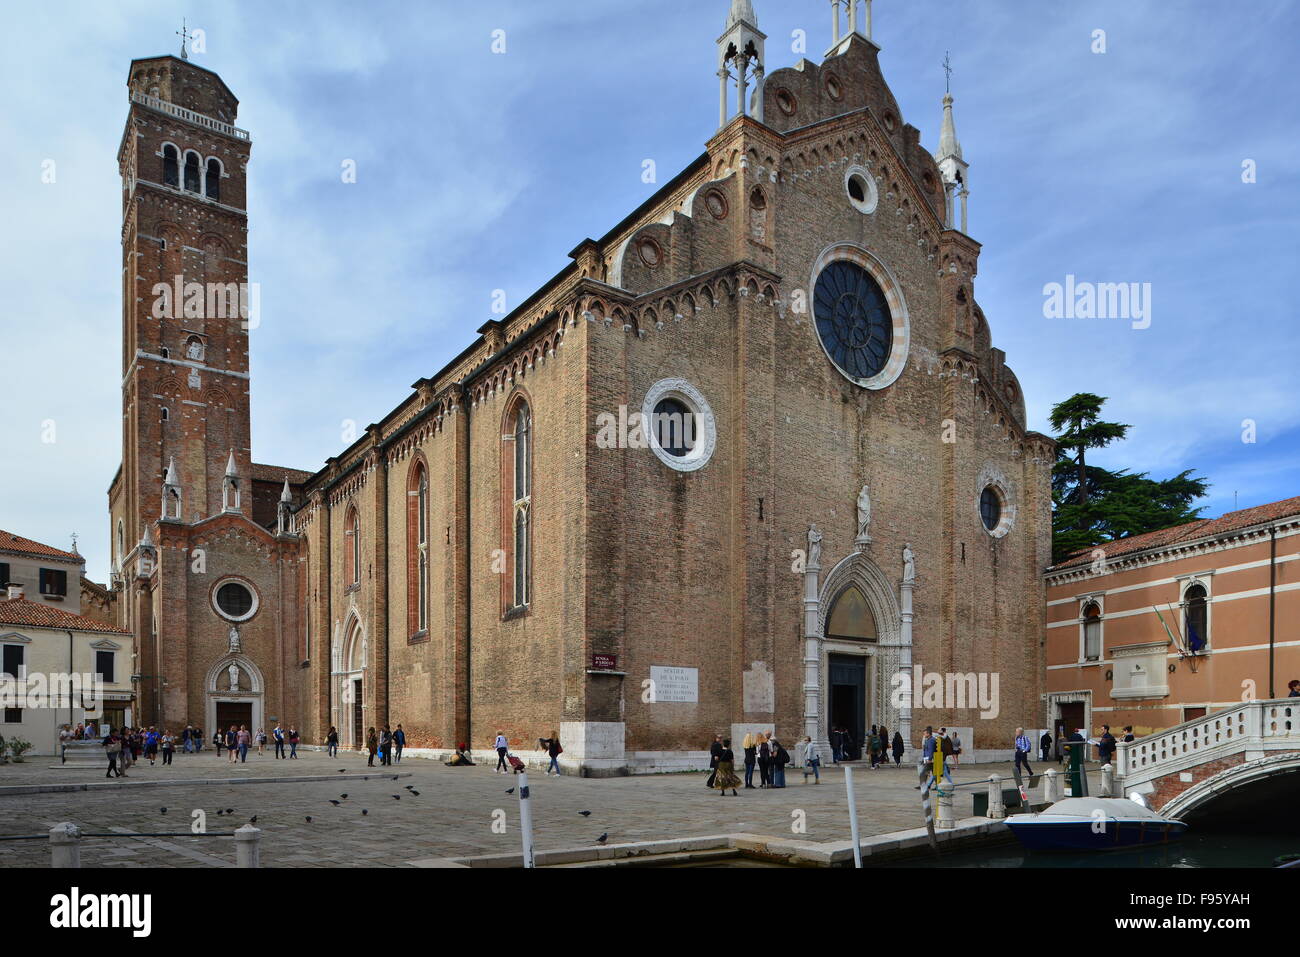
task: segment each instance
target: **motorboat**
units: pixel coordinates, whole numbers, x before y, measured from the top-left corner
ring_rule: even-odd
[[[1081,797],[1061,800],[1038,812],[1011,816],[1005,822],[1024,847],[1031,850],[1112,850],[1170,843],[1180,838],[1188,828],[1184,822],[1165,817],[1147,807],[1140,799]]]

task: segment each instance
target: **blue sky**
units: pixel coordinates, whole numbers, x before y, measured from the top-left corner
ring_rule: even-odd
[[[120,185],[114,160],[126,113],[126,75],[130,59],[177,51],[180,17],[204,32],[206,48],[193,61],[219,72],[241,101],[238,124],[251,132],[250,278],[262,286],[262,324],[252,335],[253,454],[256,461],[314,469],[343,447],[343,421],[365,428],[469,343],[501,288],[513,307],[562,267],[580,239],[600,236],[657,188],[642,181],[642,161],[654,159],[660,185],[696,157],[717,123],[716,41],[727,15],[727,0],[590,0],[584,3],[183,2],[30,4],[8,10],[0,55],[0,207],[6,215],[0,270],[9,306],[2,330],[6,414],[1,418],[0,527],[65,548],[76,530],[92,577],[104,579],[108,557],[106,490],[120,459]],[[1046,431],[1049,406],[1078,390],[1109,396],[1108,417],[1132,424],[1131,439],[1096,457],[1097,464],[1167,476],[1190,467],[1211,480],[1207,515],[1300,494],[1300,331],[1293,294],[1300,209],[1300,98],[1293,52],[1300,46],[1300,4],[1279,0],[1246,3],[1095,1],[1090,4],[876,0],[875,31],[887,82],[928,148],[937,146],[945,51],[951,51],[957,128],[971,172],[970,233],[984,245],[975,293],[1028,398],[1031,427]],[[1043,287],[1070,274],[1082,281],[1152,283],[1152,322],[1043,318]],[[771,70],[793,64],[792,31],[805,30],[809,59],[819,60],[831,37],[826,0],[754,0]],[[356,160],[357,183],[342,183],[341,163]],[[1243,161],[1254,160],[1258,182],[1242,183]],[[55,160],[56,182],[41,183],[42,163]],[[495,29],[505,30],[506,53],[491,52]],[[1094,30],[1105,30],[1106,53],[1092,53]],[[1255,422],[1256,442],[1241,441],[1245,419]]]

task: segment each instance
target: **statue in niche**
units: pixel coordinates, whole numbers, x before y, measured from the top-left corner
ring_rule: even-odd
[[[808,536],[808,557],[807,568],[819,568],[822,549],[822,535],[815,524],[811,524],[809,529]]]
[[[232,625],[228,633],[229,645],[229,653],[236,654],[241,652],[241,641],[239,631],[237,626]]]
[[[869,492],[869,486],[864,484],[858,496],[856,505],[858,526],[857,542],[870,542],[869,527],[871,515],[871,508]]]
[[[191,338],[188,343],[186,353],[189,360],[203,360],[203,347],[201,341],[196,338]]]
[[[913,583],[915,580],[915,557],[909,542],[904,547],[903,552],[904,572],[903,579],[904,583]]]
[[[237,664],[232,663],[227,670],[229,682],[229,691],[234,692],[239,690],[239,668]]]

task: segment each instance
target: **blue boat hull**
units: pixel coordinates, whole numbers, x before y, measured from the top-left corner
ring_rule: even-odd
[[[1178,821],[1147,822],[1143,821],[1123,822],[1107,821],[1104,830],[1096,831],[1094,821],[1065,821],[1060,823],[1036,821],[1017,822],[1014,818],[1006,822],[1023,847],[1032,850],[1104,851],[1170,843],[1179,839],[1186,831],[1186,824]]]

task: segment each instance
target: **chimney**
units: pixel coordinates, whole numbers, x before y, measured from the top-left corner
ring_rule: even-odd
[[[19,599],[24,597],[23,585],[10,583],[7,587],[7,599]]]

